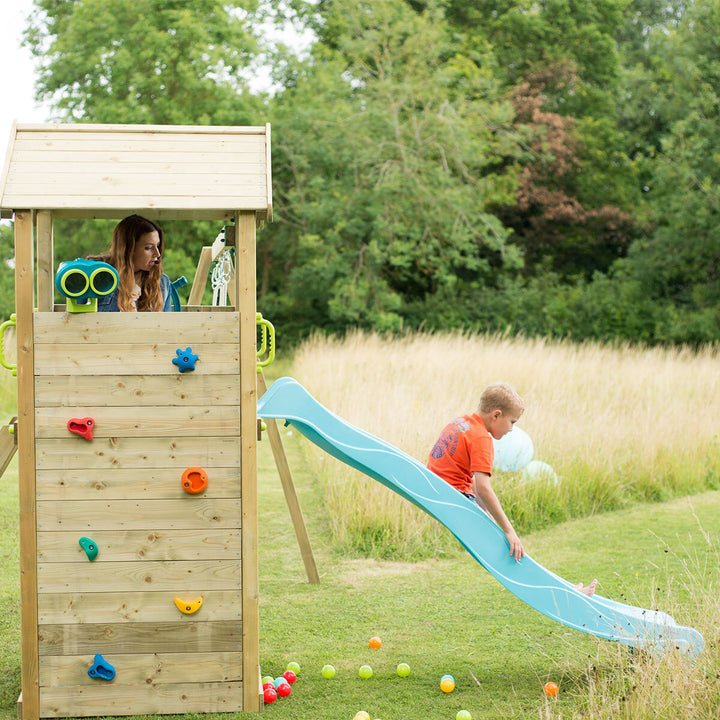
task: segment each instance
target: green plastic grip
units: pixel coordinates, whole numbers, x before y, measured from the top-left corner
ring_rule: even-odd
[[[0,325],[0,364],[7,369],[11,371],[13,376],[17,376],[17,365],[11,364],[6,361],[4,353],[4,336],[7,328],[16,326],[16,316],[14,313],[9,317],[11,318]]]

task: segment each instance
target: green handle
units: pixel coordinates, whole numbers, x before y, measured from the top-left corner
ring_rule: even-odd
[[[16,326],[16,315],[13,313],[9,319],[0,325],[0,364],[4,367],[12,372],[13,376],[17,376],[17,365],[10,364],[5,360],[4,349],[4,339],[5,331],[7,328]]]
[[[257,371],[260,372],[262,368],[271,365],[275,358],[275,329],[271,322],[263,318],[261,314],[257,312],[256,317],[256,323],[261,333],[261,338],[257,353],[258,360],[257,367]],[[259,359],[268,354],[264,360]]]

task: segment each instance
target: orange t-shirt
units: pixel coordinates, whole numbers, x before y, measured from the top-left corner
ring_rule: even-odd
[[[481,418],[476,414],[458,417],[445,427],[431,452],[427,467],[461,492],[472,494],[473,472],[482,472],[491,475],[494,457],[494,448],[492,440]]]

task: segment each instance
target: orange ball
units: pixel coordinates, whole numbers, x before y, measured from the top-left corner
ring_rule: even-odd
[[[380,638],[376,636],[373,637],[369,639],[369,647],[373,649],[378,649],[381,647],[382,643]]]
[[[553,697],[557,695],[559,691],[558,685],[553,682],[547,682],[544,686],[544,693],[548,696]]]

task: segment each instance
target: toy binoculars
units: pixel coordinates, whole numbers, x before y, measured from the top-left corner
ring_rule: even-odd
[[[99,261],[79,258],[73,261],[67,261],[60,264],[56,275],[55,284],[58,291],[67,298],[67,312],[95,312],[97,308],[97,299],[111,294],[118,287],[119,277],[117,271],[109,264]]]

